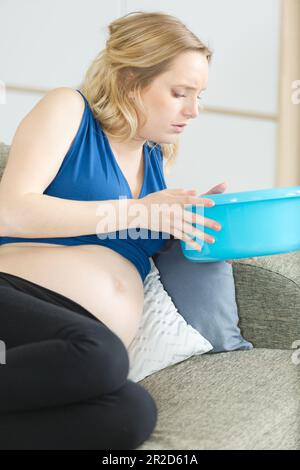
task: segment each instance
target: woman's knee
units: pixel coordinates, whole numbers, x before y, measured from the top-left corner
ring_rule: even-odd
[[[93,321],[88,322],[81,322],[77,325],[73,325],[64,330],[64,337],[70,341],[74,346],[76,361],[81,372],[88,382],[89,388],[95,396],[114,392],[125,384],[129,371],[129,357],[127,349],[119,337],[103,324],[100,325]]]
[[[116,390],[117,390],[125,384],[127,380],[130,365],[128,352],[122,340],[113,332],[110,329],[106,328],[104,333],[105,339],[103,338],[103,334],[96,338],[97,347],[95,347],[93,359],[94,365],[99,374],[99,365],[100,361],[103,366],[100,370],[101,374],[101,382],[103,385],[103,376],[104,374],[107,385],[108,394]]]
[[[121,450],[130,449],[135,449],[150,437],[156,425],[158,415],[156,404],[154,400],[147,390],[140,385],[129,380],[127,380],[126,384],[117,391],[111,394],[91,400],[84,404],[89,406],[87,411],[90,421],[88,428],[92,433],[91,440],[93,441],[92,445],[99,449],[117,449]],[[97,442],[95,442],[95,436],[99,436]]]
[[[120,403],[118,413],[117,426],[119,429],[119,439],[116,443],[116,448],[125,449],[134,449],[140,445],[150,437],[156,425],[158,412],[156,404],[153,398],[147,390],[139,384],[131,381],[127,380],[126,385],[119,390],[118,392]]]

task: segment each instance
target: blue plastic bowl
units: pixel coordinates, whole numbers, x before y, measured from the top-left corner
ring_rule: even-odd
[[[275,188],[242,192],[202,195],[202,197],[214,200],[216,205],[210,208],[192,205],[186,206],[186,210],[197,213],[207,218],[213,219],[221,224],[222,228],[219,232],[205,226],[193,223],[193,226],[214,237],[216,242],[212,244],[199,238],[193,237],[201,246],[202,250],[198,251],[182,240],[180,242],[184,256],[191,261],[200,262],[213,262],[224,260],[270,255],[300,250],[300,186]]]

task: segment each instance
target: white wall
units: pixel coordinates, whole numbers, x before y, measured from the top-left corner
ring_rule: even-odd
[[[6,83],[43,89],[65,86],[77,87],[88,65],[97,52],[104,47],[107,35],[106,28],[109,22],[127,12],[137,10],[166,12],[178,17],[214,50],[204,105],[208,106],[277,116],[278,111],[277,98],[278,94],[279,56],[280,0],[184,0],[113,0],[109,2],[98,0],[25,0],[0,0],[0,54],[1,60],[0,79]],[[181,148],[176,162],[167,181],[169,187],[194,187],[203,192],[219,182],[226,180],[229,184],[228,191],[240,191],[274,186],[277,155],[277,122],[273,120],[203,112],[181,135]],[[44,94],[7,91],[6,104],[0,104],[0,140],[10,143],[20,120]]]

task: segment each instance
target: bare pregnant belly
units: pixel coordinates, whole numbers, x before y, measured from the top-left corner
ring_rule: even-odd
[[[137,332],[143,310],[144,298],[143,282],[135,266],[128,260],[118,253],[109,248],[98,245],[80,245],[70,246],[39,243],[12,243],[0,246],[0,271],[12,274],[28,280],[66,296],[81,305],[104,323],[121,338],[127,348]]]

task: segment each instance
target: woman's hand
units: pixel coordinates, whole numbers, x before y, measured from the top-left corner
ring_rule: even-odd
[[[212,243],[213,237],[201,231],[192,225],[194,223],[200,225],[209,227],[217,231],[221,229],[220,224],[214,220],[206,218],[197,213],[192,212],[184,209],[184,205],[197,205],[209,207],[215,204],[211,199],[196,197],[197,190],[173,189],[166,189],[159,191],[153,192],[135,202],[143,205],[143,213],[145,214],[141,226],[151,230],[165,232],[171,234],[187,243],[194,249],[201,251],[202,247],[198,242],[193,239],[194,237]]]
[[[219,194],[225,192],[226,188],[227,190],[227,186],[226,181],[215,186],[208,191],[208,192],[201,194],[201,196],[211,194]],[[224,260],[228,263],[231,264],[235,261],[233,260]],[[254,258],[248,258],[251,259],[256,259]]]

